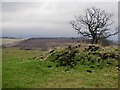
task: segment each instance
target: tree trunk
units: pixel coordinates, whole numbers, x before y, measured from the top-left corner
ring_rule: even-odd
[[[97,38],[93,38],[92,40],[92,44],[97,44],[98,43],[98,39]]]

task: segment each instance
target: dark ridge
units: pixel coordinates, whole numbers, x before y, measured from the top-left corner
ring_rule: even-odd
[[[0,38],[11,39],[22,39],[22,38],[10,37],[0,37]]]

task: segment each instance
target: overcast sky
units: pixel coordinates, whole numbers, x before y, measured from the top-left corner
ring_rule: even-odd
[[[113,29],[117,26],[118,20],[118,7],[117,2],[39,2],[35,3],[31,2],[3,2],[2,4],[3,26],[3,36],[15,37],[22,37],[26,38],[33,37],[74,37],[78,36],[74,29],[72,27],[69,23],[70,20],[74,20],[75,18],[74,19],[75,14],[77,16],[84,14],[84,10],[87,8],[94,6],[105,10],[109,12],[114,14],[113,18],[112,18],[114,22]],[[118,38],[113,38],[116,39]]]

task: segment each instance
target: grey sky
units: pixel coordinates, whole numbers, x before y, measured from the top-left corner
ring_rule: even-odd
[[[94,6],[105,10],[109,12],[114,14],[114,15],[112,19],[114,20],[114,24],[113,27],[117,26],[118,20],[118,7],[117,2],[39,2],[35,3],[29,2],[7,2],[3,2],[2,5],[3,24],[3,36],[20,37],[71,37],[78,36],[74,29],[72,27],[69,23],[70,20],[73,20],[75,15],[78,16],[84,14],[84,10],[87,8]]]

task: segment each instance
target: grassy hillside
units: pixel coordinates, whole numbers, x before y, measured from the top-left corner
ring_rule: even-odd
[[[118,72],[117,61],[115,64],[107,66],[103,68],[91,68],[90,66],[82,64],[77,64],[75,67],[68,70],[67,71],[67,67],[63,66],[56,67],[57,62],[54,62],[47,58],[43,58],[40,57],[44,55],[48,57],[50,52],[51,51],[45,52],[38,50],[19,50],[15,48],[4,48],[3,51],[3,88],[45,88],[112,88],[117,88],[118,86]],[[112,47],[106,47],[109,51],[111,48],[115,49]],[[82,50],[84,46],[79,49]],[[91,72],[87,71],[89,70],[93,72]]]

